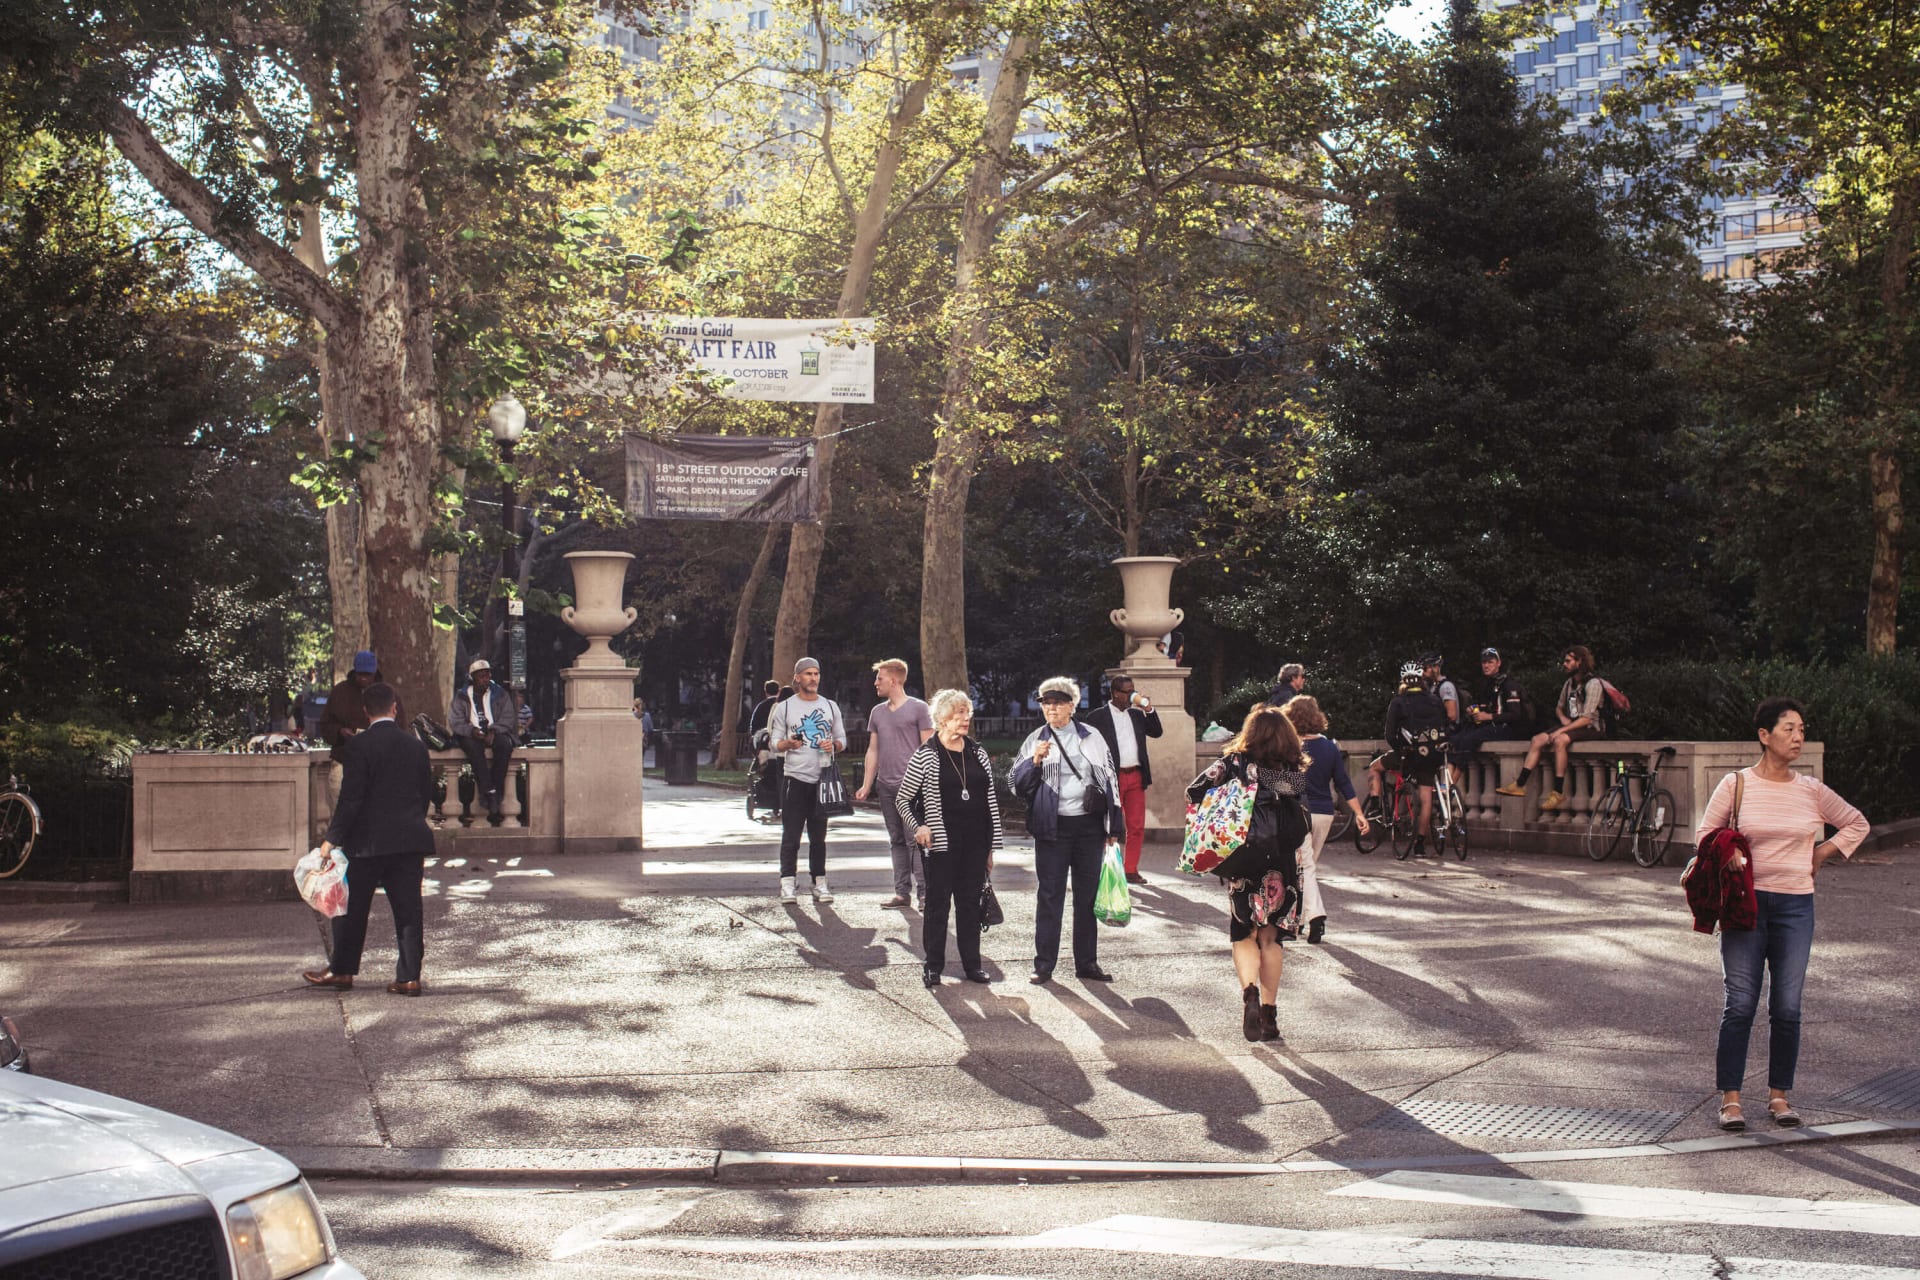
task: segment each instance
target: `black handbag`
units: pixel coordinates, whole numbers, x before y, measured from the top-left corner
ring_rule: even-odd
[[[411,723],[412,730],[420,741],[431,750],[442,751],[450,749],[452,745],[451,732],[422,712],[415,716]]]
[[[980,926],[983,932],[992,927],[1004,923],[1005,915],[991,882],[987,881],[983,886],[981,897]]]
[[[854,808],[851,799],[846,789],[836,760],[828,760],[817,783],[818,813],[827,818],[853,816]]]

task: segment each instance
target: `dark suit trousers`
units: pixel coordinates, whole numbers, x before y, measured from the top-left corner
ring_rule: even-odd
[[[977,848],[958,847],[926,852],[923,863],[926,885],[926,899],[923,920],[924,966],[938,973],[945,967],[950,907],[958,951],[963,970],[974,970],[980,968],[981,899],[987,877],[989,849],[984,846]]]
[[[398,947],[396,981],[407,982],[420,980],[424,952],[422,890],[424,855],[350,856],[347,869],[348,912],[332,919],[332,952],[329,968],[336,975],[358,975],[369,917],[376,889],[385,888],[393,916]]]
[[[510,759],[516,744],[511,732],[500,731],[495,734],[491,750],[491,761],[489,765],[487,745],[478,734],[463,735],[457,740],[467,757],[483,802],[488,795],[497,796],[503,795],[510,764]]]
[[[1059,818],[1058,839],[1035,841],[1035,869],[1038,882],[1036,901],[1034,971],[1051,975],[1057,963],[1062,931],[1062,918],[1069,878],[1072,883],[1072,944],[1076,971],[1084,971],[1097,966],[1098,930],[1094,909],[1106,838],[1103,819],[1099,816],[1077,815]]]

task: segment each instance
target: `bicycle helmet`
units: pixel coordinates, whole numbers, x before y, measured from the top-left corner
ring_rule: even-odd
[[[1402,691],[1424,688],[1424,667],[1419,661],[1410,661],[1403,664],[1399,672],[1399,685]]]
[[[1419,661],[1424,673],[1424,668],[1431,667],[1439,667],[1443,665],[1443,655],[1436,651],[1430,651],[1420,656]]]

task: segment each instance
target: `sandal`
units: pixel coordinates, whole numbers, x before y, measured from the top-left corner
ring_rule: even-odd
[[[1742,1132],[1747,1128],[1742,1113],[1742,1105],[1736,1102],[1722,1104],[1719,1109],[1719,1129],[1728,1132]]]
[[[1787,1099],[1777,1098],[1769,1100],[1768,1109],[1772,1120],[1781,1127],[1797,1127],[1803,1124],[1802,1118]],[[1775,1109],[1775,1104],[1780,1104],[1780,1109]]]

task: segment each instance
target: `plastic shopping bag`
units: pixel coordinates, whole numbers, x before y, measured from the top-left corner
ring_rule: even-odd
[[[1130,892],[1126,879],[1119,846],[1110,842],[1105,849],[1094,904],[1095,918],[1105,924],[1122,927],[1129,922],[1132,914]]]
[[[347,858],[338,848],[323,856],[316,846],[296,862],[294,876],[301,898],[315,910],[328,917],[342,916],[348,911],[348,890],[346,882]]]

